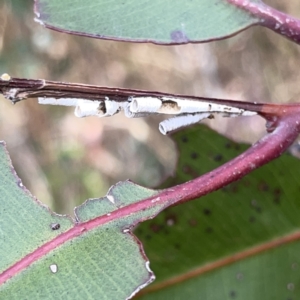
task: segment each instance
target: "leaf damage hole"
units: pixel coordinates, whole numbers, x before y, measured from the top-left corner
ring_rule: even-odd
[[[170,216],[166,216],[165,220],[167,225],[170,227],[176,224],[177,223],[177,219],[176,215],[168,215]]]

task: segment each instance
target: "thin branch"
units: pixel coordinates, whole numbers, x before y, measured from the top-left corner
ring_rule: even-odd
[[[298,44],[300,43],[300,20],[289,15],[279,11],[267,5],[261,1],[256,2],[249,0],[226,0],[230,3],[248,12],[259,19],[259,25],[266,27],[281,35],[282,35],[289,39]]]
[[[173,205],[188,201],[200,197],[217,190],[235,181],[240,179],[255,169],[260,167],[280,156],[294,141],[297,137],[300,131],[300,106],[298,106],[286,111],[285,115],[275,120],[273,126],[277,128],[270,133],[269,133],[246,151],[232,160],[214,170],[199,177],[193,180],[162,191],[159,195],[161,202],[166,202]]]
[[[94,116],[101,117],[109,117],[123,111],[126,117],[133,118],[144,117],[151,114],[164,114],[172,117],[161,122],[159,126],[160,132],[165,135],[173,131],[199,122],[205,118],[213,118],[215,114],[220,114],[227,117],[248,116],[259,114],[263,114],[266,110],[277,110],[277,106],[269,104],[262,104],[247,102],[180,95],[168,94],[146,91],[104,87],[81,84],[68,83],[40,80],[12,78],[7,74],[3,74],[0,78],[0,90],[6,98],[14,103],[30,97],[38,97],[39,104],[45,104],[69,106],[75,106],[75,116],[80,117]]]
[[[8,99],[14,103],[30,98],[42,97],[63,98],[81,98],[93,101],[101,100],[105,100],[107,97],[119,102],[127,102],[129,97],[138,96],[144,97],[148,96],[160,98],[165,97],[176,97],[182,99],[211,102],[238,107],[242,109],[258,112],[262,111],[263,103],[236,101],[231,100],[202,97],[164,93],[153,91],[130,89],[107,87],[93,85],[74,83],[67,83],[54,81],[50,81],[42,79],[33,79],[15,78],[11,77],[7,74],[3,74],[0,78],[0,92]]]

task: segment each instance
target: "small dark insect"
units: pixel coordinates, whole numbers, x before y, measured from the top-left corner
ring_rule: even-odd
[[[50,226],[52,230],[56,230],[60,229],[60,224],[58,223],[51,223]]]

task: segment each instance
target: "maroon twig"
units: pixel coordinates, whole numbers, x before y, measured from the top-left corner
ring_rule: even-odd
[[[262,2],[256,2],[249,0],[226,0],[230,3],[248,12],[259,19],[257,24],[268,28],[281,35],[282,35],[298,44],[300,43],[300,20],[289,15],[279,11],[269,6]]]

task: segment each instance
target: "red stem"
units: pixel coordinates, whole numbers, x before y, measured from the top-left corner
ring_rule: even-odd
[[[226,0],[230,3],[240,8],[245,10],[254,16],[258,18],[258,24],[266,27],[274,31],[299,44],[300,42],[300,20],[277,10],[269,6],[262,2],[256,2],[249,0]]]
[[[300,131],[300,106],[296,106],[296,105],[287,110],[286,115],[285,113],[274,122],[273,126],[276,126],[275,130],[268,134],[243,153],[227,163],[212,171],[200,177],[186,183],[162,191],[160,195],[161,201],[165,201],[174,205],[194,199],[198,198],[225,186],[235,181],[240,179],[255,169],[264,165],[265,164],[278,157],[292,144],[297,137]],[[291,113],[293,109],[295,113]]]

